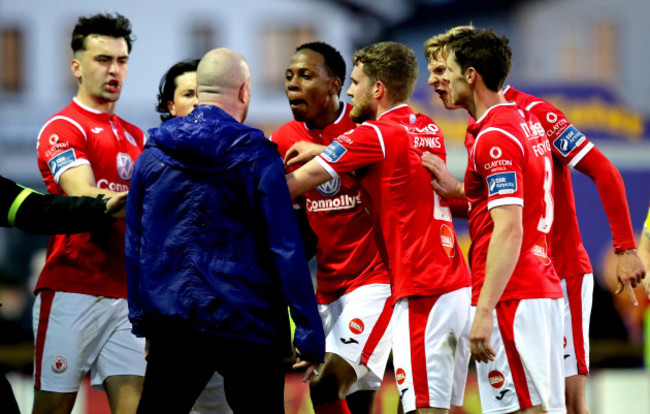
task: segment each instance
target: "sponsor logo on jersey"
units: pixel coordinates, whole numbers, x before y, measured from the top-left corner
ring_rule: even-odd
[[[435,135],[439,132],[439,128],[436,124],[430,123],[423,127],[418,127],[414,126],[412,127],[408,127],[408,131],[413,134],[418,134]]]
[[[484,164],[484,169],[487,170],[505,170],[505,167],[512,166],[513,162],[510,160],[497,160]]]
[[[550,123],[554,123],[556,122],[558,118],[556,114],[552,112],[548,112],[546,116],[546,120]]]
[[[515,193],[517,190],[517,181],[515,172],[503,172],[490,175],[486,179],[488,187],[489,192],[489,196],[502,195]]]
[[[58,154],[70,148],[70,146],[68,142],[58,142],[45,152],[45,157],[48,158],[52,157],[54,154]]]
[[[129,185],[120,183],[115,183],[102,178],[97,181],[97,186],[98,188],[107,189],[114,191],[121,192],[130,190],[129,189]]]
[[[50,145],[56,145],[54,144],[58,143],[59,138],[57,134],[52,134],[49,138],[48,140]]]
[[[105,128],[98,127],[94,127],[96,128],[91,129],[91,133],[92,132],[95,134],[97,134],[101,132]]]
[[[553,121],[554,123],[551,128],[547,129],[546,131],[546,135],[551,138],[557,136],[557,135],[565,130],[567,126],[571,126],[570,125],[567,120],[563,118],[558,121],[557,122]]]
[[[131,157],[126,153],[118,153],[116,159],[117,172],[119,177],[124,181],[130,181],[133,171],[134,163]]]
[[[502,387],[505,383],[505,379],[502,373],[496,370],[494,370],[489,372],[488,377],[489,383],[492,387],[497,389]]]
[[[331,163],[336,163],[348,150],[340,143],[334,140],[320,155],[322,158]]]
[[[357,318],[354,319],[349,322],[349,328],[353,333],[358,335],[364,332],[364,324],[361,319]]]
[[[551,259],[548,256],[548,251],[547,246],[546,237],[542,237],[532,246],[531,251],[540,262],[545,265],[549,265],[551,263]]]
[[[63,152],[57,155],[51,159],[48,163],[49,168],[52,174],[56,176],[59,171],[77,160],[75,153],[73,148],[68,150]]]
[[[501,157],[502,155],[502,151],[499,146],[495,146],[490,149],[489,153],[492,158],[497,159]]]
[[[130,143],[134,146],[137,146],[137,144],[133,136],[127,131],[124,132],[124,133],[127,140]]]
[[[395,373],[395,375],[396,381],[398,385],[402,385],[405,382],[406,378],[406,374],[403,368],[398,368]]]
[[[52,365],[51,367],[53,372],[58,373],[62,373],[66,371],[68,364],[66,359],[62,356],[56,356],[53,360]]]
[[[338,197],[327,199],[316,200],[306,199],[306,205],[307,211],[312,212],[342,210],[353,209],[361,204],[361,199],[359,195],[352,196],[344,194]]]
[[[340,190],[341,184],[340,178],[335,178],[331,180],[318,186],[317,189],[319,192],[325,196],[332,196],[336,194]]]
[[[528,140],[530,140],[541,137],[544,137],[545,131],[543,127],[540,122],[528,121],[520,124]]]
[[[565,157],[569,155],[573,150],[581,145],[585,141],[586,137],[579,131],[574,127],[571,124],[560,136],[553,141],[553,146]]]
[[[446,224],[442,224],[440,231],[442,233],[440,234],[442,247],[446,254],[450,257],[454,257],[455,253],[455,240],[454,235],[451,229]]]

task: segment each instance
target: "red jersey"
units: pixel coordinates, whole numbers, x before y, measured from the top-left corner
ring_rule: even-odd
[[[61,174],[70,168],[89,163],[93,172],[97,187],[117,191],[127,191],[136,159],[142,151],[144,140],[142,131],[114,115],[97,111],[82,105],[76,99],[46,122],[38,135],[38,165],[49,192],[55,194],[65,194],[58,184]],[[109,234],[94,239],[91,233],[50,236],[47,258],[35,289],[48,289],[101,296],[126,298],[126,275],[124,263],[124,246],[125,224],[122,219],[112,225]]]
[[[554,200],[555,215],[550,240],[550,248],[551,258],[558,274],[561,278],[581,276],[593,272],[587,253],[583,245],[579,229],[569,167],[575,167],[580,161],[594,146],[591,142],[568,121],[562,112],[544,100],[516,90],[509,86],[504,89],[504,96],[510,101],[514,101],[520,109],[524,109],[535,115],[541,123],[551,144],[553,160]]]
[[[380,229],[378,246],[387,265],[392,279],[393,297],[395,301],[408,296],[430,296],[443,294],[470,285],[469,273],[457,241],[448,204],[437,195],[430,186],[431,175],[421,165],[421,155],[426,150],[445,159],[446,155],[442,133],[434,122],[426,116],[414,114],[406,104],[395,107],[381,115],[376,121],[365,122],[354,130],[336,138],[316,159],[335,177],[355,170],[360,182],[364,201],[373,216],[376,227]]]
[[[467,130],[470,136],[467,144],[471,146],[464,183],[466,195],[470,203],[469,228],[472,242],[469,255],[472,274],[472,304],[476,305],[484,281],[488,247],[493,229],[493,225],[489,210],[495,207],[506,205],[519,205],[523,207],[523,237],[520,255],[517,264],[500,300],[540,298],[562,298],[562,292],[558,277],[548,256],[547,236],[553,223],[552,166],[550,145],[538,120],[533,117],[525,119],[512,102],[493,106]]]
[[[309,191],[304,194],[306,212],[312,230],[317,237],[316,255],[318,267],[317,274],[317,301],[321,304],[329,303],[337,299],[342,295],[362,286],[374,283],[390,283],[388,273],[379,254],[375,240],[372,221],[361,200],[358,181],[353,174],[344,174]],[[352,106],[346,103],[345,109],[337,120],[323,129],[308,129],[305,123],[293,120],[285,124],[269,138],[278,145],[278,151],[283,158],[290,147],[298,141],[307,141],[328,146],[334,138],[356,127],[356,124],[348,117]]]

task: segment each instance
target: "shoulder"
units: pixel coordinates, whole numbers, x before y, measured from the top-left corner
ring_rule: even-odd
[[[270,135],[270,140],[277,143],[295,140],[303,135],[307,135],[305,127],[303,123],[298,122],[294,120],[291,120],[283,125]]]

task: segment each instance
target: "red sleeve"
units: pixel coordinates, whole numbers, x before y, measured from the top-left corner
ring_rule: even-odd
[[[39,136],[38,141],[38,152],[39,164],[47,165],[56,183],[61,175],[67,169],[84,163],[88,163],[88,158],[85,152],[86,140],[85,134],[78,126],[63,118],[59,118],[50,122],[44,127]]]
[[[597,188],[612,231],[614,250],[617,254],[625,250],[636,248],[636,245],[626,197],[624,183],[619,172],[615,167],[595,146],[587,154],[575,167],[575,169],[588,176],[593,180]]]
[[[353,171],[368,165],[385,159],[383,139],[384,139],[382,131],[378,126],[364,123],[357,128],[337,137],[318,157],[322,160],[334,171],[339,175]]]
[[[495,130],[481,134],[477,139],[474,148],[474,154],[475,170],[483,177],[488,193],[488,210],[498,206],[515,204],[523,206],[524,193],[523,184],[523,168],[524,150],[523,145],[515,138],[508,134]]]

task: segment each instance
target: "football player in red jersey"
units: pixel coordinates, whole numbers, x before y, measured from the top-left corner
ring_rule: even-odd
[[[92,386],[105,388],[113,412],[134,413],[140,398],[145,367],[144,340],[133,336],[128,318],[124,248],[125,222],[120,220],[99,240],[88,233],[51,236],[45,265],[37,283],[34,310],[35,357],[35,384],[34,413],[69,413],[72,409],[81,380],[90,371]],[[72,34],[71,46],[74,53],[71,69],[78,82],[78,93],[70,104],[47,121],[38,135],[38,165],[50,193],[78,196],[112,195],[129,189],[129,182],[135,161],[143,147],[143,135],[141,130],[113,114],[127,75],[132,39],[130,21],[121,15],[99,14],[79,19]]]
[[[315,412],[333,412],[372,413],[375,390],[379,390],[390,351],[390,337],[387,329],[392,313],[389,276],[376,244],[372,222],[360,198],[358,181],[353,174],[347,174],[309,191],[296,200],[296,206],[306,213],[310,227],[316,237],[315,248],[317,263],[317,297],[320,315],[326,330],[326,362],[319,370],[320,375],[311,378],[310,393]],[[285,90],[294,118],[275,131],[269,139],[277,144],[280,155],[290,160],[288,170],[292,170],[299,166],[291,162],[291,154],[311,149],[315,157],[338,136],[357,127],[349,116],[352,106],[338,99],[345,79],[345,63],[339,52],[327,43],[313,42],[299,46],[286,72]]]
[[[598,189],[614,235],[614,248],[617,255],[617,274],[619,285],[618,294],[625,290],[632,300],[636,302],[631,289],[636,286],[643,274],[643,268],[636,253],[623,182],[616,168],[596,147],[567,120],[563,113],[546,101],[506,86],[502,92],[507,100],[515,101],[518,107],[537,116],[544,128],[552,149],[553,165],[555,223],[551,230],[550,245],[551,259],[561,280],[565,300],[564,329],[565,342],[564,355],[567,412],[583,414],[588,412],[584,392],[587,375],[589,371],[589,342],[588,333],[592,299],[593,277],[591,265],[580,236],[577,220],[569,167],[574,168],[592,178]],[[439,95],[446,109],[457,109],[450,98],[448,85],[443,78],[446,67],[446,55],[445,47],[451,36],[460,32],[474,30],[473,26],[460,26],[426,40],[424,47],[430,73],[429,83]],[[432,185],[443,193],[442,186],[458,188],[462,185],[447,174],[443,163],[438,158],[425,156],[422,163],[437,176]],[[473,138],[469,134],[466,144],[471,145]],[[470,127],[476,122],[471,117]]]
[[[378,245],[390,274],[395,304],[392,329],[394,366],[404,412],[447,413],[451,405],[462,405],[467,370],[469,315],[469,274],[456,238],[449,207],[429,186],[429,176],[420,164],[420,156],[425,151],[433,152],[444,158],[446,154],[442,135],[437,125],[427,117],[413,112],[407,104],[417,80],[418,67],[412,49],[394,42],[381,42],[356,51],[348,94],[355,103],[349,117],[361,125],[337,138],[318,156],[287,176],[290,190],[294,196],[354,170],[360,179],[362,198],[371,214],[378,232]]]

